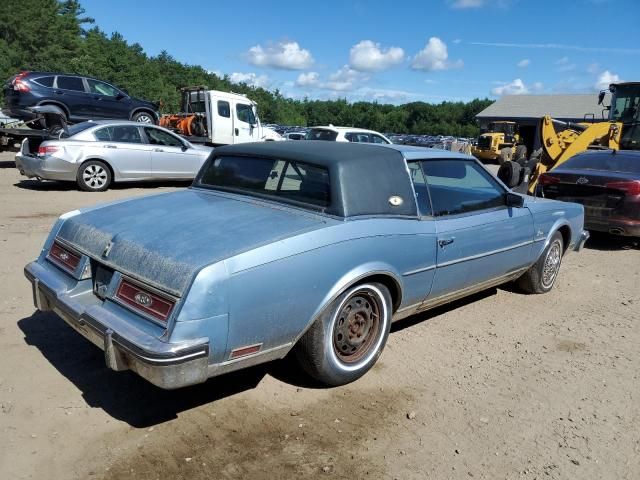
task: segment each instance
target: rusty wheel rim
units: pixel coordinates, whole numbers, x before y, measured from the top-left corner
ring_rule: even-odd
[[[381,322],[380,316],[381,308],[378,297],[366,291],[357,291],[345,302],[336,317],[333,330],[333,346],[335,354],[340,361],[347,364],[352,364],[358,362],[370,352],[371,346],[375,344],[379,335]]]

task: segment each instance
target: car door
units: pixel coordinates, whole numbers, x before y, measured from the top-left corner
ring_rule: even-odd
[[[506,191],[493,176],[475,160],[454,159],[425,160],[421,163],[427,182],[437,230],[437,255],[435,276],[429,299],[444,296],[494,282],[515,272],[526,268],[529,264],[533,239],[533,217],[527,208],[506,207]]]
[[[190,179],[194,178],[200,167],[202,162],[202,157],[197,150],[193,148],[180,138],[164,130],[150,126],[143,127],[147,141],[151,147],[151,158],[153,177],[158,178],[185,179]]]
[[[87,78],[86,80],[91,102],[91,110],[93,118],[125,119],[129,119],[130,101],[128,96],[113,86],[98,80]]]
[[[256,120],[252,105],[248,103],[235,102],[234,129],[234,143],[244,143],[259,140],[256,138],[258,130],[256,127]]]
[[[212,103],[212,116],[214,119],[212,123],[212,133],[211,137],[214,144],[221,144],[225,145],[234,143],[234,131],[233,120],[231,114],[231,106],[229,101],[223,100],[218,100]]]
[[[67,107],[69,114],[71,120],[78,119],[85,119],[92,118],[91,105],[91,97],[86,93],[84,81],[82,77],[57,75],[55,85],[53,92],[53,99],[62,103]]]
[[[95,131],[94,135],[98,141],[96,151],[102,151],[101,156],[108,161],[119,179],[142,179],[152,177],[152,171],[150,146],[144,142],[139,126],[133,125],[117,125],[115,126],[106,126]]]

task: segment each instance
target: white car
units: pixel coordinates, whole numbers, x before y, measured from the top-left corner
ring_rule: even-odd
[[[283,134],[282,137],[285,140],[305,140],[306,138],[307,133],[303,131],[296,131],[294,132],[288,132]]]
[[[382,134],[371,130],[349,127],[338,127],[331,125],[327,126],[319,126],[311,128],[308,132],[306,138],[308,140],[321,140],[345,142],[370,143],[383,144],[391,144],[392,142]]]
[[[25,138],[15,160],[16,166],[22,175],[38,179],[76,182],[79,188],[86,191],[104,191],[114,182],[153,180],[186,180],[193,179],[214,148],[193,144],[164,128],[128,121],[103,120],[83,122],[69,127],[63,139],[43,141],[38,147]]]

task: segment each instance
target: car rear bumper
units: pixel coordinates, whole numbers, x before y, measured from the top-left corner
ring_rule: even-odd
[[[166,389],[172,389],[203,382],[207,379],[209,350],[208,339],[198,339],[177,343],[164,342],[150,334],[137,329],[124,319],[96,304],[90,305],[79,302],[69,295],[65,283],[49,270],[36,262],[32,262],[25,267],[25,275],[32,284],[34,304],[41,311],[53,311],[75,330],[104,351],[106,366],[113,370],[118,371],[130,369],[156,386]]]
[[[585,217],[585,228],[594,231],[605,232],[625,236],[640,237],[640,220],[627,219],[614,217],[601,218]]]
[[[580,251],[584,246],[586,242],[589,238],[590,234],[588,230],[582,230],[582,231],[578,240],[574,248],[575,251]]]
[[[46,156],[42,157],[25,154],[21,152],[15,156],[16,167],[21,174],[30,178],[39,178],[48,180],[71,181],[76,181],[77,165],[65,161],[59,158],[51,156]]]

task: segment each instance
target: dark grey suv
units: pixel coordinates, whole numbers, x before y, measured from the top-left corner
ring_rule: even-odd
[[[59,110],[66,120],[73,123],[93,119],[124,119],[147,123],[157,123],[159,118],[158,104],[134,98],[110,84],[98,79],[78,75],[43,72],[22,72],[8,79],[4,86],[5,103],[1,111],[9,117],[24,120],[33,120],[34,114],[27,108],[42,105],[50,105]]]

